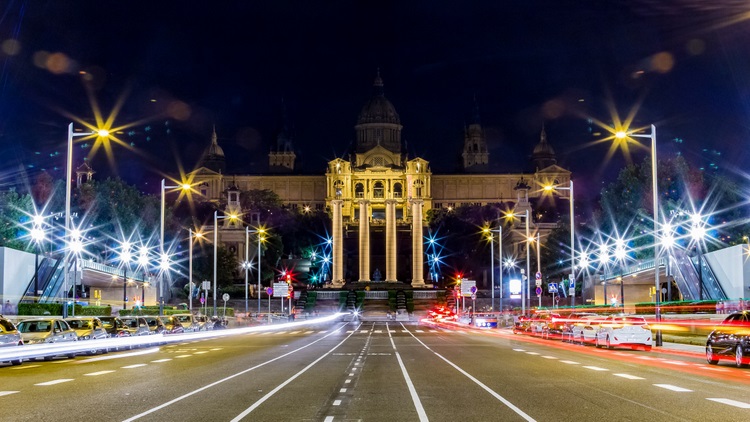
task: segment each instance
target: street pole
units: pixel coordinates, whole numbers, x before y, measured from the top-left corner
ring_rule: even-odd
[[[257,291],[258,315],[260,315],[261,309],[261,250],[262,252],[261,245],[261,229],[259,228],[257,229],[258,243],[258,251],[257,255],[258,259],[257,266],[258,270]],[[270,313],[270,306],[269,311]]]
[[[492,231],[490,231],[491,256],[491,304],[492,312],[495,312],[495,297],[494,293],[495,289],[494,276],[494,240]]]
[[[499,285],[500,289],[499,294],[499,310],[502,314],[503,310],[503,257],[502,240],[503,242],[502,235],[502,225],[500,222],[499,229],[498,251],[499,259],[499,275],[500,281]]]
[[[537,251],[537,273],[541,273],[540,256],[540,251],[541,247],[540,242],[540,235],[541,234],[537,233],[536,247]],[[539,303],[538,307],[541,308],[541,299],[542,295],[540,294],[538,297]]]
[[[526,259],[526,278],[525,282],[527,287],[522,289],[528,296],[529,304],[529,309],[530,307],[530,250],[529,240],[530,238],[529,222],[530,214],[528,208],[525,212],[526,228]],[[525,300],[522,296],[524,302],[524,306],[522,306],[522,313],[526,314],[525,313]]]
[[[164,241],[165,207],[165,179],[161,179],[161,197],[160,220],[160,247],[159,251],[160,255],[160,263],[163,258],[164,254]],[[164,315],[163,286],[163,269],[160,269],[159,274],[159,285],[158,289],[159,303],[159,314],[160,316]]]
[[[650,138],[651,136],[652,168],[652,180],[653,202],[654,228],[654,262],[655,274],[656,300],[655,317],[657,324],[661,322],[660,302],[661,288],[659,278],[659,267],[658,263],[659,253],[658,230],[659,224],[659,199],[658,190],[657,167],[656,129],[652,123]],[[655,341],[655,346],[662,346],[662,334],[661,330],[657,330]]]
[[[189,289],[189,311],[192,315],[193,305],[193,300],[192,302],[193,294],[193,286],[194,288],[193,279],[193,233],[192,228],[189,228],[189,281],[188,285]]]
[[[218,209],[214,213],[214,228],[213,233],[214,237],[213,242],[213,253],[214,257],[213,262],[213,316],[217,316],[217,257],[218,230]]]
[[[570,192],[570,196],[569,200],[570,206],[570,236],[571,258],[571,267],[569,283],[575,286],[575,236],[574,209],[574,185],[572,180],[570,180],[569,188]],[[571,307],[575,307],[575,287],[572,289],[571,302]]]
[[[127,309],[127,265],[123,267],[124,276],[123,289],[123,310]]]
[[[249,258],[249,227],[246,226],[245,249],[245,261],[243,265],[245,270],[245,314],[247,318],[248,310],[249,288],[248,286]]]

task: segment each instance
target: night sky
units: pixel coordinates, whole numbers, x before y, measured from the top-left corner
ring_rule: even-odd
[[[491,168],[496,172],[529,171],[529,157],[544,123],[559,164],[572,170],[581,195],[593,196],[625,162],[621,155],[606,163],[607,145],[588,145],[603,136],[590,119],[611,123],[610,109],[615,107],[623,118],[636,105],[635,125],[657,124],[660,158],[679,153],[708,171],[738,172],[747,160],[750,101],[750,3],[744,1],[653,0],[593,1],[266,1],[6,1],[0,8],[0,171],[2,188],[34,177],[43,168],[62,178],[68,114],[92,120],[87,85],[105,116],[124,98],[114,126],[135,123],[120,134],[136,151],[114,146],[114,167],[101,152],[91,158],[100,178],[114,173],[148,192],[156,192],[161,175],[192,169],[209,142],[213,124],[228,157],[228,172],[258,173],[263,170],[285,111],[292,128],[301,172],[323,175],[326,161],[348,153],[359,111],[372,93],[372,82],[379,68],[387,96],[400,115],[408,153],[429,160],[435,173],[457,172],[465,125],[470,119],[476,98],[490,147]],[[91,150],[78,145],[76,163]],[[633,159],[640,162],[649,151],[634,151]]]

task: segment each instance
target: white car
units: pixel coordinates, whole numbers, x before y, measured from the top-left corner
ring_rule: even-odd
[[[644,318],[636,316],[609,316],[601,322],[596,332],[595,341],[596,347],[603,347],[612,348],[617,346],[628,347],[633,349],[642,348],[647,351],[650,351],[652,347],[652,333],[647,323]]]
[[[600,323],[606,317],[594,314],[581,316],[571,324],[571,342],[582,344],[594,344],[596,335]]]

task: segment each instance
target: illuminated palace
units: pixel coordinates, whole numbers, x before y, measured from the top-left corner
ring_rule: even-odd
[[[278,136],[276,146],[269,154],[269,170],[266,175],[225,174],[225,157],[214,130],[210,145],[193,175],[197,188],[203,196],[217,202],[222,198],[227,198],[227,212],[240,213],[239,191],[268,189],[276,193],[287,207],[299,210],[307,209],[326,210],[332,218],[332,257],[330,285],[337,288],[349,281],[381,281],[385,283],[402,282],[417,287],[425,287],[424,236],[426,210],[461,206],[512,203],[519,214],[531,208],[530,201],[542,195],[538,187],[543,183],[569,184],[570,172],[556,165],[555,154],[542,127],[540,139],[530,155],[534,171],[529,174],[491,174],[487,172],[490,159],[484,132],[477,117],[465,128],[462,172],[458,174],[433,174],[426,158],[407,156],[401,137],[402,124],[394,106],[384,95],[382,80],[378,74],[374,82],[374,93],[362,108],[354,128],[356,140],[348,159],[337,158],[327,163],[324,175],[295,175],[295,154],[290,137],[284,131]],[[220,231],[220,241],[244,259],[245,241],[244,229],[225,219]],[[518,250],[522,232],[518,230],[507,234],[512,240],[505,244]],[[543,234],[553,228],[555,224],[532,223],[531,227]]]

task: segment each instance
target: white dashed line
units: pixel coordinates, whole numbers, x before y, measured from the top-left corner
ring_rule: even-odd
[[[526,352],[527,354],[532,355],[540,355],[540,353],[534,352]]]
[[[655,358],[648,356],[639,356],[638,359],[647,360],[655,360]]]
[[[527,350],[523,349],[511,349],[514,351],[520,352],[524,352]]]
[[[195,355],[204,354],[208,353],[208,351],[199,351],[194,353]]]
[[[115,372],[114,370],[103,370],[105,371],[101,371],[85,374],[83,375],[85,376],[97,376]]]
[[[593,366],[583,366],[583,368],[584,368],[596,371],[607,371],[609,370],[604,368]]]
[[[212,351],[219,351],[223,349],[224,348],[212,348],[208,350]]]
[[[333,416],[329,416],[324,419],[324,422],[332,422],[334,421],[334,417]]]
[[[14,394],[20,392],[18,391],[0,391],[0,396],[4,396]]]
[[[176,358],[186,358],[192,356],[190,355],[180,355],[178,356],[174,357]]]
[[[380,330],[375,330],[374,333],[379,334],[380,334],[384,331]]]
[[[562,363],[574,365],[579,365],[580,363],[574,361],[564,360],[559,361]]]
[[[436,330],[430,330],[431,333],[435,333],[439,331]]]
[[[707,400],[708,400],[740,408],[745,409],[750,409],[750,404],[733,400],[729,399],[719,398],[707,398]]]
[[[613,354],[617,355],[622,356],[631,356],[632,354],[624,352],[616,352]]]
[[[173,359],[167,358],[166,359],[162,359],[151,361],[153,363],[160,363],[170,361]]]
[[[699,368],[707,370],[722,372],[729,372],[729,370],[724,368],[708,367],[710,366],[701,365],[697,365]]]
[[[121,367],[123,369],[131,369],[140,367],[147,366],[147,364],[136,364],[132,365]]]
[[[689,364],[684,362],[679,361],[666,360],[662,361],[667,364],[678,365],[685,366]]]
[[[403,330],[400,332],[405,333],[409,333],[409,331],[407,330]]]
[[[345,384],[351,383],[351,381],[352,380],[349,379],[345,380]]]
[[[369,333],[369,330],[363,329],[364,330],[359,330],[360,333]]]
[[[347,389],[348,388],[341,388],[340,391],[340,393],[346,393]]]
[[[418,333],[422,333],[425,331],[421,330],[414,330]]]
[[[333,402],[333,406],[339,406],[341,404],[342,400],[336,400]]]
[[[613,375],[624,378],[632,380],[643,380],[644,378],[628,374],[621,373],[619,374],[613,374]]]
[[[553,359],[555,360],[559,358],[552,356],[541,356],[542,358],[547,359]]]
[[[297,334],[301,332],[299,331],[293,331],[288,334]]]
[[[670,390],[676,392],[692,392],[692,390],[691,390],[676,386],[667,384],[653,384],[654,386]]]
[[[55,380],[41,383],[39,383],[33,385],[40,386],[47,386],[52,385],[73,381],[73,379],[59,379]]]

